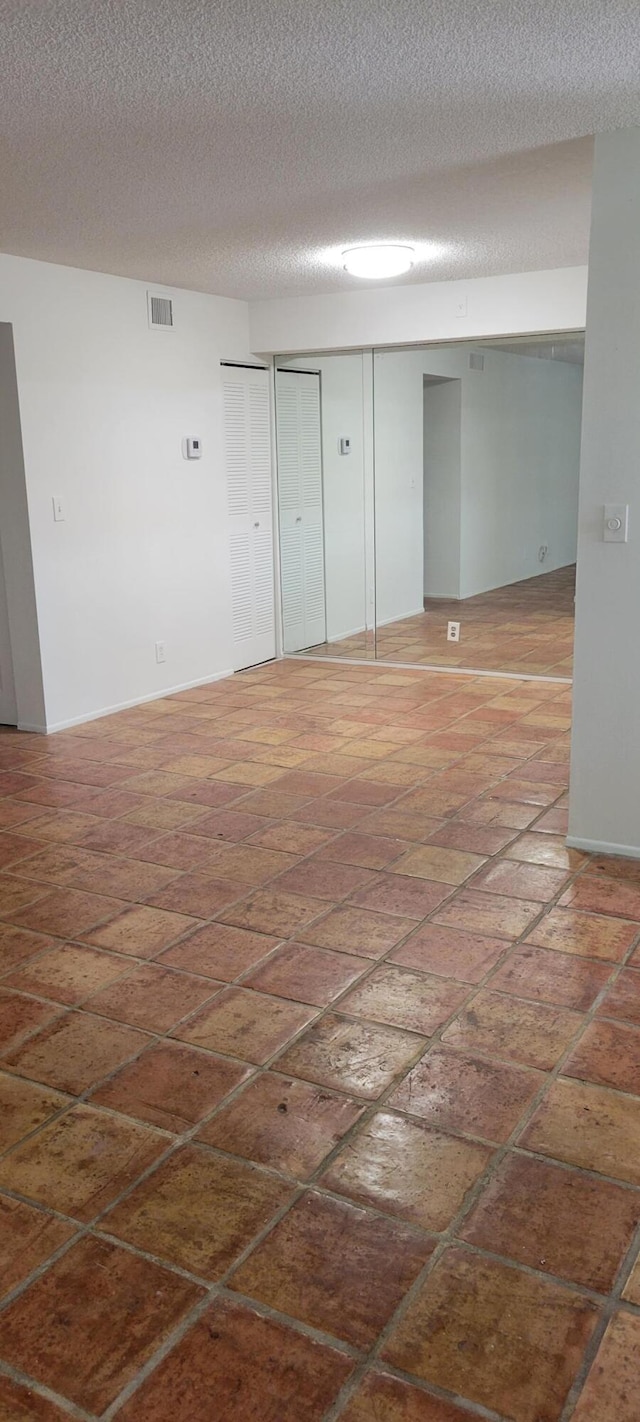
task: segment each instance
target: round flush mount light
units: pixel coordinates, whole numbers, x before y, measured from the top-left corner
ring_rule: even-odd
[[[415,257],[414,247],[404,244],[381,244],[355,247],[343,251],[342,255],[344,270],[351,275],[365,279],[378,279],[394,277],[409,271],[413,265]]]

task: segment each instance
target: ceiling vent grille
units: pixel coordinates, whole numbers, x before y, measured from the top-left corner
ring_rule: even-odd
[[[471,352],[469,356],[469,367],[474,370],[483,371],[484,369],[484,354],[481,352]]]
[[[148,314],[149,326],[154,329],[173,330],[173,306],[172,299],[164,295],[148,292]]]

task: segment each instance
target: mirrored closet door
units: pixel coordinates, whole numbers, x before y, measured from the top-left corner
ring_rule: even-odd
[[[380,660],[400,664],[566,678],[572,675],[574,607],[584,332],[543,336],[374,351],[373,365],[375,513],[376,656]]]
[[[370,659],[375,655],[374,630],[375,625],[371,377],[372,352],[278,358],[275,377],[279,539],[284,651],[350,659]]]

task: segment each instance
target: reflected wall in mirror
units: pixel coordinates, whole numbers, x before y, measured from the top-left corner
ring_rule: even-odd
[[[343,354],[277,358],[275,379],[279,530],[284,652],[290,653],[312,652],[317,655],[371,658],[374,654],[373,509],[371,378],[372,353],[351,352]]]
[[[390,662],[560,677],[571,676],[584,337],[580,334],[381,351],[374,353],[375,537],[376,561],[377,657]],[[459,641],[448,641],[451,622],[459,630]]]

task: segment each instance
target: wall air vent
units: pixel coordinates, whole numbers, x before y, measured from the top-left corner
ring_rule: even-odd
[[[469,356],[469,367],[474,370],[483,371],[484,369],[484,354],[481,352],[471,352]]]
[[[173,306],[172,299],[165,295],[148,292],[148,319],[150,328],[156,329],[169,330],[173,329]]]

